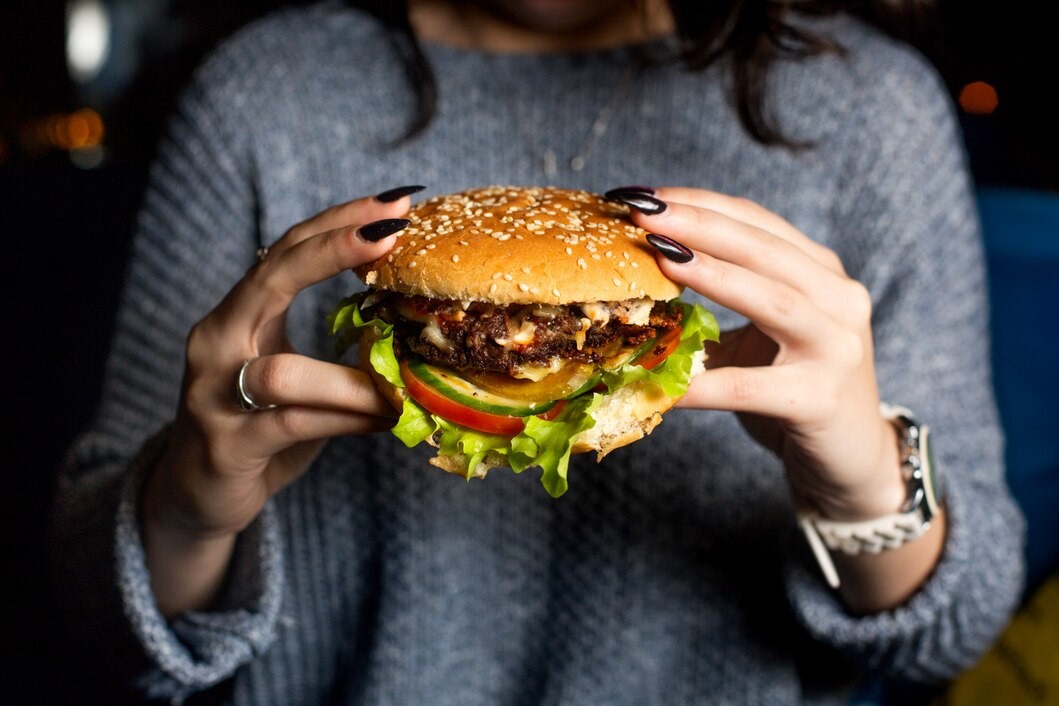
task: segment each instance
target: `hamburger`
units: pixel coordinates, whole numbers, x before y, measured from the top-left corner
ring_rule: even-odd
[[[594,450],[599,458],[650,433],[685,392],[692,377],[703,369],[705,340],[718,340],[717,324],[709,311],[678,301],[682,288],[661,273],[644,231],[629,220],[628,207],[589,192],[554,188],[494,186],[434,197],[413,207],[393,249],[383,258],[354,270],[368,288],[343,300],[329,318],[340,356],[359,342],[359,363],[401,415],[392,432],[410,448],[424,441],[438,449],[431,464],[468,478],[483,477],[495,466],[519,471],[540,466],[543,485],[554,497],[566,492],[569,455]]]

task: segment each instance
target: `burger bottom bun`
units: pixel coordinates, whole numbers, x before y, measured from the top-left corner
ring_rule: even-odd
[[[662,415],[673,407],[680,398],[666,395],[660,387],[650,382],[640,381],[621,388],[612,394],[606,395],[593,413],[595,425],[577,435],[573,441],[572,454],[596,452],[598,462],[612,451],[636,441],[651,433],[662,420]],[[360,341],[360,367],[369,373],[383,396],[400,412],[407,393],[391,384],[370,365],[370,347],[377,337],[374,330],[368,329]],[[428,462],[448,472],[464,476],[467,458],[463,455],[445,455],[439,454]],[[490,452],[474,469],[470,469],[470,475],[484,478],[491,468],[507,466],[504,456]],[[704,370],[701,359],[696,362],[693,376]],[[437,446],[431,438],[427,442]]]

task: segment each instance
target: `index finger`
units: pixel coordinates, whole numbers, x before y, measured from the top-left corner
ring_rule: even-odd
[[[732,196],[704,189],[681,187],[664,187],[656,190],[656,196],[664,201],[684,204],[717,212],[735,220],[739,220],[776,236],[796,246],[819,263],[837,274],[845,274],[844,268],[839,258],[833,251],[808,237],[784,218],[749,199]]]
[[[271,256],[281,252],[317,234],[355,224],[366,223],[385,218],[401,216],[408,210],[408,196],[422,191],[425,187],[418,185],[400,187],[382,192],[374,196],[357,198],[331,207],[293,226],[278,240],[269,249]]]
[[[349,269],[372,262],[384,256],[396,242],[394,235],[407,227],[411,222],[401,218],[389,218],[358,226],[348,226],[312,236],[278,253],[274,253],[251,269],[233,291],[230,304],[235,310],[251,312],[253,317],[252,325],[259,326],[283,314],[300,291]]]

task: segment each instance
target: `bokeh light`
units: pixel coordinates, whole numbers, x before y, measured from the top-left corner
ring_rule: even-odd
[[[958,99],[960,107],[969,114],[984,115],[991,115],[996,109],[999,102],[997,91],[993,86],[983,81],[977,81],[966,84],[961,90]]]
[[[74,0],[67,5],[67,25],[66,46],[67,62],[71,77],[80,84],[90,81],[97,76],[105,64],[110,53],[111,37],[111,26],[110,17],[106,7],[100,0]]]

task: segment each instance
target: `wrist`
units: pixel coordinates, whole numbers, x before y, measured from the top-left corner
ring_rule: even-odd
[[[899,509],[867,520],[847,520],[827,518],[815,510],[807,509],[799,513],[799,523],[828,582],[834,587],[839,587],[839,580],[829,550],[839,550],[845,554],[853,556],[865,553],[874,555],[902,547],[927,533],[935,519],[941,521],[939,498],[940,490],[937,485],[930,446],[930,436],[928,427],[920,425],[908,409],[882,404],[881,408],[882,416],[894,427],[904,489],[904,499]],[[937,552],[932,553],[936,562]]]
[[[174,473],[168,459],[164,457],[146,477],[140,500],[140,522],[145,534],[156,539],[165,538],[166,543],[172,546],[181,545],[187,546],[215,544],[234,539],[238,533],[237,529],[210,525],[201,519],[201,513],[196,512],[194,498],[197,494],[194,490],[186,487],[186,483],[179,480],[179,474]]]
[[[872,460],[869,464],[870,470],[857,482],[844,487],[808,495],[807,500],[812,509],[822,517],[835,521],[854,522],[870,520],[899,511],[907,498],[907,489],[903,473],[898,433],[893,423],[879,415],[878,420],[878,433],[874,452],[867,454]]]
[[[164,470],[164,464],[160,462],[147,477],[141,497],[140,520],[146,567],[151,578],[151,586],[158,609],[165,618],[172,618],[188,610],[203,610],[209,607],[220,592],[236,542],[236,532],[207,531],[179,508],[178,504],[173,501]]]

